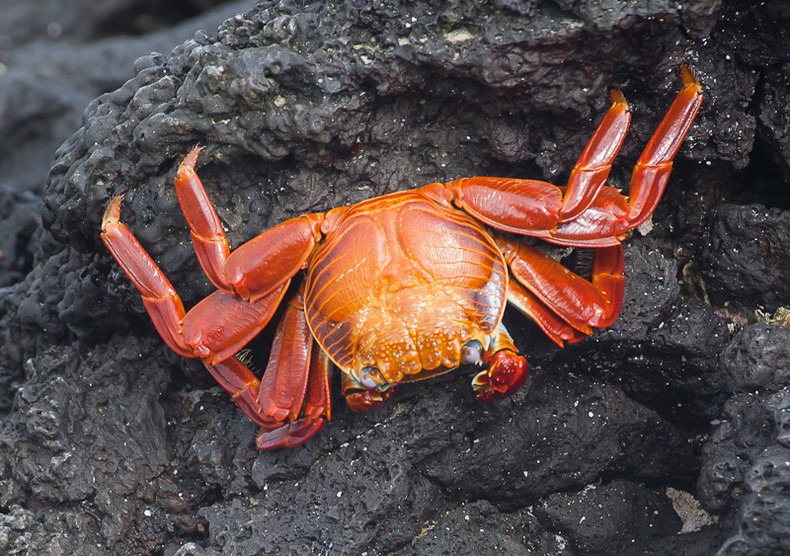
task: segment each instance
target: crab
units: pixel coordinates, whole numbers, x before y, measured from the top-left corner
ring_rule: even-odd
[[[613,323],[620,312],[624,288],[622,243],[628,231],[650,218],[666,186],[674,158],[702,102],[701,86],[687,66],[681,67],[683,85],[633,169],[628,197],[604,183],[629,126],[630,112],[622,93],[613,89],[609,109],[572,170],[565,187],[530,179],[474,177],[429,185],[287,220],[230,251],[220,220],[195,170],[201,146],[192,148],[179,165],[174,184],[201,268],[217,289],[187,312],[170,282],[120,218],[123,195],[113,196],[104,214],[101,235],[111,253],[139,291],[150,318],[167,345],[181,356],[201,359],[206,368],[260,430],[256,440],[259,450],[298,446],[308,440],[330,420],[330,374],[333,366],[342,371],[342,392],[350,409],[362,412],[381,405],[401,382],[425,379],[470,363],[484,366],[471,381],[478,401],[495,402],[515,392],[528,376],[528,363],[501,322],[508,303],[527,315],[558,345],[575,342]],[[559,246],[594,248],[591,278],[585,279],[519,236],[531,236]],[[260,381],[239,353],[269,322],[287,295],[266,367]]]

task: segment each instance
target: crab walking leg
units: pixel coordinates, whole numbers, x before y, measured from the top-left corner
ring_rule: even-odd
[[[263,429],[257,438],[257,445],[259,449],[266,450],[284,447],[295,447],[301,445],[322,429],[326,421],[331,420],[330,393],[330,368],[331,362],[328,355],[315,343],[312,348],[313,353],[310,362],[305,400],[301,418],[273,429]]]
[[[561,347],[567,342],[572,343],[577,342],[587,336],[571,326],[550,309],[534,294],[515,280],[511,280],[508,285],[508,291],[507,298],[509,303],[513,305],[537,324],[547,336]]]
[[[183,303],[167,278],[125,225],[119,221],[121,203],[124,195],[119,195],[111,200],[103,216],[101,237],[113,256],[140,293],[144,305],[158,332],[169,347],[178,354],[188,357],[195,357],[191,348],[187,345],[183,336],[179,332],[179,324],[185,313]]]
[[[497,229],[551,240],[557,227],[582,215],[599,198],[610,171],[612,163],[623,142],[630,120],[630,110],[620,91],[612,91],[612,105],[588,143],[572,171],[565,190],[544,181],[510,178],[484,177],[463,178],[444,184],[445,192],[433,184],[420,189],[428,196],[440,202],[450,202],[486,224]],[[625,219],[625,199],[617,193],[621,200],[613,200],[617,206],[612,211],[617,221]],[[606,203],[603,210],[608,209],[611,203]],[[609,238],[608,243],[617,241]]]
[[[654,211],[663,193],[673,164],[673,160],[699,109],[702,99],[700,84],[687,66],[681,66],[684,89],[678,94],[643,151],[633,171],[628,198],[624,197],[615,189],[603,186],[588,208],[573,220],[560,223],[546,240],[565,245],[599,247],[612,245],[623,238],[626,231],[643,223]]]
[[[266,326],[274,314],[290,282],[286,282],[266,296],[252,302],[245,301],[237,296],[228,294],[222,291],[215,291],[189,310],[179,323],[179,333],[184,336],[186,344],[190,346],[194,354],[210,364],[228,359],[240,350]]]
[[[543,181],[511,178],[480,177],[458,179],[444,184],[431,184],[417,190],[438,202],[449,205],[451,200],[456,207],[462,209],[474,218],[494,228],[509,232],[540,237],[549,237],[550,231],[556,227],[559,222],[559,213],[562,207],[562,191],[552,184]]]
[[[619,314],[622,304],[624,281],[622,274],[624,263],[623,250],[621,244],[597,250],[593,266],[592,280],[588,281],[572,272],[536,248],[516,241],[500,237],[496,240],[502,250],[514,278],[528,289],[547,307],[575,329],[585,334],[592,334],[592,327],[602,328],[611,325]]]
[[[199,357],[210,363],[228,358],[240,349],[266,325],[277,307],[287,286],[288,282],[252,303],[221,291],[215,292],[204,299],[189,311],[185,312],[182,301],[166,277],[124,224],[119,221],[121,197],[116,197],[110,202],[104,216],[102,238],[121,267],[141,294],[142,300],[157,330],[170,348],[178,354],[188,357]]]
[[[268,362],[262,378],[259,395],[259,409],[273,427],[278,426],[284,422],[296,420],[302,405],[307,386],[313,339],[305,318],[301,292],[289,301],[277,327]]]
[[[308,375],[303,379],[307,382],[306,395],[303,387],[297,388],[297,393],[301,391],[299,405],[304,401],[303,417],[290,423],[278,422],[262,407],[261,386],[260,382],[245,365],[233,357],[214,364],[205,363],[206,368],[223,388],[231,394],[235,403],[250,420],[263,429],[258,437],[258,448],[263,449],[272,449],[286,446],[291,447],[299,445],[307,440],[322,428],[325,420],[330,420],[329,358],[317,345],[313,345]],[[299,412],[299,407],[294,410]]]
[[[673,163],[673,159],[686,135],[698,111],[702,101],[701,85],[688,66],[682,65],[681,70],[684,88],[677,96],[643,151],[633,171],[629,192],[629,227],[636,227],[645,221],[655,209],[665,188]]]
[[[483,358],[487,368],[476,375],[471,382],[476,393],[475,400],[479,402],[496,402],[513,393],[521,387],[528,375],[528,365],[525,357],[519,355],[518,351],[504,325],[500,324]]]
[[[582,212],[572,220],[561,222],[559,216],[562,205],[562,189],[542,181],[506,178],[474,177],[461,179],[445,184],[434,184],[420,188],[420,192],[438,202],[448,203],[448,195],[455,206],[462,209],[476,219],[495,229],[539,238],[556,244],[583,247],[603,247],[619,244],[627,230],[631,227],[627,219],[629,210],[626,199],[617,189],[603,185]],[[442,196],[442,186],[449,191]]]
[[[268,364],[263,376],[257,401],[258,411],[263,417],[263,429],[258,439],[258,447],[262,449],[300,445],[323,427],[325,420],[329,418],[329,390],[328,379],[329,360],[319,347],[313,353],[314,343],[312,334],[308,326],[303,307],[303,286],[299,292],[290,300],[276,331]],[[307,399],[302,418],[298,418],[307,394]]]
[[[260,234],[231,253],[221,223],[200,179],[194,169],[202,147],[194,147],[182,161],[175,179],[175,186],[181,208],[190,229],[196,255],[206,275],[217,288],[228,293],[236,293],[245,299],[254,300],[267,294],[303,268],[316,243],[321,237],[320,227],[324,215],[309,214],[286,221]]]
[[[201,357],[208,370],[221,386],[230,393],[236,403],[248,417],[257,422],[258,415],[254,401],[258,393],[258,379],[243,365],[230,356],[240,349],[268,323],[280,302],[288,283],[282,285],[269,294],[251,303],[221,291],[214,292],[189,311],[185,312],[182,302],[169,281],[124,224],[119,222],[121,195],[111,201],[104,215],[102,238],[119,264],[140,292],[144,304],[157,330],[170,348],[184,357]]]
[[[552,229],[562,222],[572,220],[587,209],[599,193],[609,174],[612,163],[623,142],[630,120],[628,105],[620,92],[615,90],[611,92],[613,102],[611,107],[591,138],[572,171],[565,192],[553,185],[542,181],[507,178],[479,177],[459,179],[444,186],[452,192],[455,205],[487,224],[502,230],[541,237],[549,237]]]
[[[184,215],[190,228],[195,251],[202,268],[209,279],[217,288],[232,294],[234,289],[225,279],[223,267],[230,251],[220,220],[201,182],[194,169],[201,151],[202,146],[194,146],[180,164],[174,181],[177,195]]]
[[[688,131],[702,101],[700,84],[686,65],[681,70],[684,85],[643,152],[633,172],[629,197],[624,197],[617,189],[603,185],[604,178],[621,143],[630,117],[624,99],[614,92],[612,106],[577,163],[564,194],[562,189],[543,181],[485,177],[464,178],[445,184],[432,184],[419,189],[423,194],[441,203],[452,203],[483,223],[499,230],[542,238],[553,243],[573,246],[606,247],[618,244],[628,230],[641,224],[652,214],[662,194],[672,167],[672,161]]]
[[[212,364],[204,362],[205,367],[213,377],[232,397],[235,403],[249,419],[258,426],[263,426],[266,422],[258,411],[259,407],[258,401],[259,381],[246,365],[232,357],[225,360]]]
[[[574,219],[588,207],[606,181],[610,172],[612,163],[624,140],[630,121],[630,113],[626,100],[618,90],[611,90],[612,105],[586,146],[582,154],[571,172],[559,216],[560,222]]]

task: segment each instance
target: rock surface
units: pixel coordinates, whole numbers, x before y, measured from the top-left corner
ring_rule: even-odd
[[[493,0],[486,2],[311,2],[288,0],[224,4],[188,20],[216,2],[193,0],[180,13],[152,11],[151,3],[127,0],[108,13],[92,2],[72,0],[80,19],[48,2],[0,5],[0,196],[12,210],[0,209],[0,448],[0,553],[319,554],[683,554],[784,554],[790,551],[788,475],[790,468],[790,332],[781,319],[757,321],[755,309],[772,313],[790,304],[790,131],[790,13],[783,2],[659,1],[645,3]],[[519,176],[563,183],[608,103],[606,90],[618,86],[630,102],[634,120],[609,182],[626,187],[632,165],[680,86],[676,68],[684,61],[694,67],[706,96],[651,225],[633,234],[626,247],[626,297],[619,321],[591,338],[560,350],[515,311],[505,321],[531,365],[531,378],[522,390],[502,403],[482,407],[471,400],[470,368],[402,388],[387,405],[366,415],[354,414],[336,398],[332,423],[302,448],[260,453],[254,447],[255,430],[197,362],[176,357],[155,334],[138,296],[99,240],[100,218],[109,197],[127,190],[122,217],[165,271],[189,307],[212,290],[197,264],[171,183],[179,160],[196,142],[206,145],[198,168],[234,247],[290,216],[327,209],[400,189],[472,175]]]

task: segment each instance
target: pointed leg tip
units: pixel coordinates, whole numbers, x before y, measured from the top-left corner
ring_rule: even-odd
[[[270,430],[263,429],[258,436],[256,444],[259,450],[272,450],[282,448],[294,448],[300,446],[306,442],[324,427],[326,421],[322,418],[316,419],[307,419],[303,418]]]
[[[700,89],[701,87],[699,82],[695,75],[688,64],[684,63],[680,66],[681,75],[684,87],[694,87]]]
[[[108,225],[118,223],[120,219],[120,213],[121,205],[126,193],[124,192],[113,197],[109,202],[106,208],[103,216],[102,225],[103,231]]]
[[[618,105],[623,107],[624,110],[629,110],[628,104],[622,92],[618,89],[610,89],[609,95],[613,105],[616,106]]]
[[[194,146],[184,158],[180,164],[178,170],[178,174],[179,178],[184,172],[194,172],[194,168],[197,162],[199,156],[204,147],[203,145],[198,144]]]

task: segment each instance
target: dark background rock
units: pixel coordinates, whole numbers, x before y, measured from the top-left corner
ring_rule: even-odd
[[[647,3],[491,0],[487,2],[260,2],[94,2],[0,4],[0,201],[0,319],[0,553],[367,554],[607,554],[783,554],[788,552],[790,441],[787,327],[756,322],[755,309],[774,311],[789,304],[790,92],[790,12],[784,2],[688,1]],[[608,104],[606,90],[619,86],[632,106],[633,123],[609,182],[625,187],[637,156],[681,85],[676,68],[686,60],[704,85],[705,100],[649,228],[633,233],[626,248],[626,296],[620,320],[591,338],[560,351],[535,326],[511,311],[505,318],[533,371],[527,386],[511,398],[491,407],[474,404],[469,385],[472,368],[402,388],[386,406],[367,415],[352,414],[337,397],[331,425],[300,449],[260,453],[254,447],[255,429],[195,361],[175,357],[153,331],[138,296],[98,239],[101,215],[109,196],[128,190],[122,217],[166,272],[188,306],[212,290],[196,262],[171,184],[178,161],[195,142],[206,145],[198,168],[234,247],[289,216],[327,209],[400,189],[474,174],[531,177],[562,184]],[[267,346],[254,345],[262,368]]]

